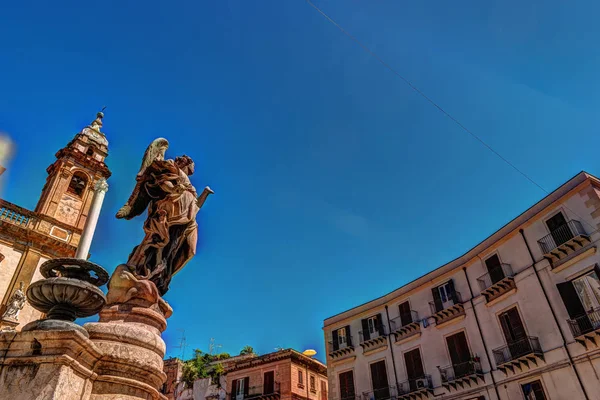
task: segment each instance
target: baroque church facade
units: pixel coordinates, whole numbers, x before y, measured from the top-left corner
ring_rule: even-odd
[[[41,264],[50,259],[76,256],[87,259],[91,237],[97,221],[99,204],[93,207],[94,199],[101,202],[107,189],[106,180],[112,175],[105,162],[108,152],[108,142],[101,128],[104,115],[100,112],[92,123],[80,132],[63,148],[56,153],[56,160],[47,169],[48,175],[36,208],[32,211],[0,198],[0,316],[4,314],[11,297],[23,281],[25,289],[33,282],[42,278],[39,268]],[[40,312],[25,304],[18,316],[18,330],[29,322],[41,318]]]

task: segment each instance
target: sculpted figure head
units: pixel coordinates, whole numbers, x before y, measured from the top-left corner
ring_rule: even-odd
[[[192,175],[194,173],[195,169],[195,164],[193,160],[188,156],[186,155],[182,155],[184,156],[176,157],[175,162],[178,167],[185,173],[188,175]]]

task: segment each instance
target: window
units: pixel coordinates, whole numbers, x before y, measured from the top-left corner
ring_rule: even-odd
[[[338,338],[338,343],[340,348],[342,348],[346,347],[347,343],[347,340],[346,329],[344,328],[337,330]]]
[[[541,382],[539,380],[521,385],[526,400],[546,400],[547,398],[544,392]]]
[[[263,394],[268,395],[266,394],[271,394],[275,393],[274,371],[269,371],[264,373],[263,386]]]
[[[249,377],[244,377],[246,378],[238,379],[233,381],[232,392],[232,397],[236,400],[243,400],[247,396],[249,392]]]
[[[361,320],[362,326],[361,337],[362,341],[366,341],[377,337],[383,333],[382,319],[381,314],[378,314],[365,319]]]
[[[82,197],[85,188],[87,184],[87,180],[84,174],[80,172],[75,172],[69,184],[67,191],[68,192],[77,196],[78,197]]]
[[[564,216],[561,211],[546,221],[546,224],[554,241],[554,247],[557,247],[573,238],[574,236],[570,228],[567,224],[566,218]]]
[[[600,328],[600,268],[596,264],[593,270],[571,281],[557,284],[557,287],[567,310],[571,320],[570,325],[574,336],[576,337]]]
[[[573,284],[580,300],[585,309],[588,311],[594,310],[600,307],[600,280],[596,271],[593,271],[577,279],[573,280]]]
[[[377,327],[378,321],[377,317],[371,317],[369,318],[368,319],[368,328],[369,332],[371,335],[377,333]]]
[[[400,318],[402,326],[405,326],[413,322],[412,317],[410,306],[408,301],[404,302],[399,305]]]
[[[316,394],[316,383],[315,376],[311,375],[310,378],[310,388],[311,392],[315,392]]]
[[[321,400],[328,400],[327,389],[327,383],[325,380],[321,380]]]
[[[470,375],[474,373],[474,366],[471,362],[471,356],[466,337],[465,332],[459,332],[446,338],[448,349],[453,367],[454,373],[454,378],[457,379]]]
[[[344,372],[339,375],[340,391],[340,400],[355,400],[355,393],[353,373],[351,369],[350,371]]]
[[[404,355],[407,375],[409,382],[409,387],[412,392],[418,389],[418,383],[419,378],[423,378],[425,375],[420,352],[419,348],[406,352]]]
[[[91,156],[93,156],[94,152],[94,149],[92,147],[88,147],[87,152],[86,150],[86,155]]]
[[[303,374],[302,370],[298,369],[298,385],[299,387],[303,387],[304,386],[303,381]]]
[[[458,303],[458,298],[454,286],[453,280],[451,280],[433,289],[432,290],[436,312],[444,310]]]
[[[370,365],[371,378],[373,390],[373,397],[375,400],[386,399],[390,399],[390,389],[388,381],[387,371],[385,361],[383,360],[374,363]]]
[[[490,276],[492,284],[495,284],[505,278],[504,274],[498,254],[495,254],[485,260],[486,267]]]

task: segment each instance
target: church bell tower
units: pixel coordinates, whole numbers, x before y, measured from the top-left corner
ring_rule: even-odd
[[[54,225],[47,234],[68,241],[76,247],[79,243],[79,237],[68,238],[70,230],[65,228],[70,227],[79,232],[84,229],[94,198],[97,194],[99,186],[105,185],[105,181],[112,175],[104,161],[108,155],[108,142],[104,134],[101,130],[102,126],[103,112],[98,112],[95,120],[74,137],[67,145],[56,153],[56,161],[47,168],[48,176],[40,198],[35,210],[36,213],[47,216],[60,222],[62,226]]]

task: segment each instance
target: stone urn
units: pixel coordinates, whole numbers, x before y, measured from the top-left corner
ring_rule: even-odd
[[[87,317],[98,313],[106,303],[105,294],[98,288],[108,281],[108,272],[98,265],[83,259],[67,258],[58,258],[47,261],[41,265],[40,271],[44,279],[32,283],[27,290],[27,298],[30,305],[34,308],[46,314],[46,318],[29,323],[23,327],[21,331],[44,330],[76,330],[88,337],[87,331],[80,326],[74,323],[76,318]]]

